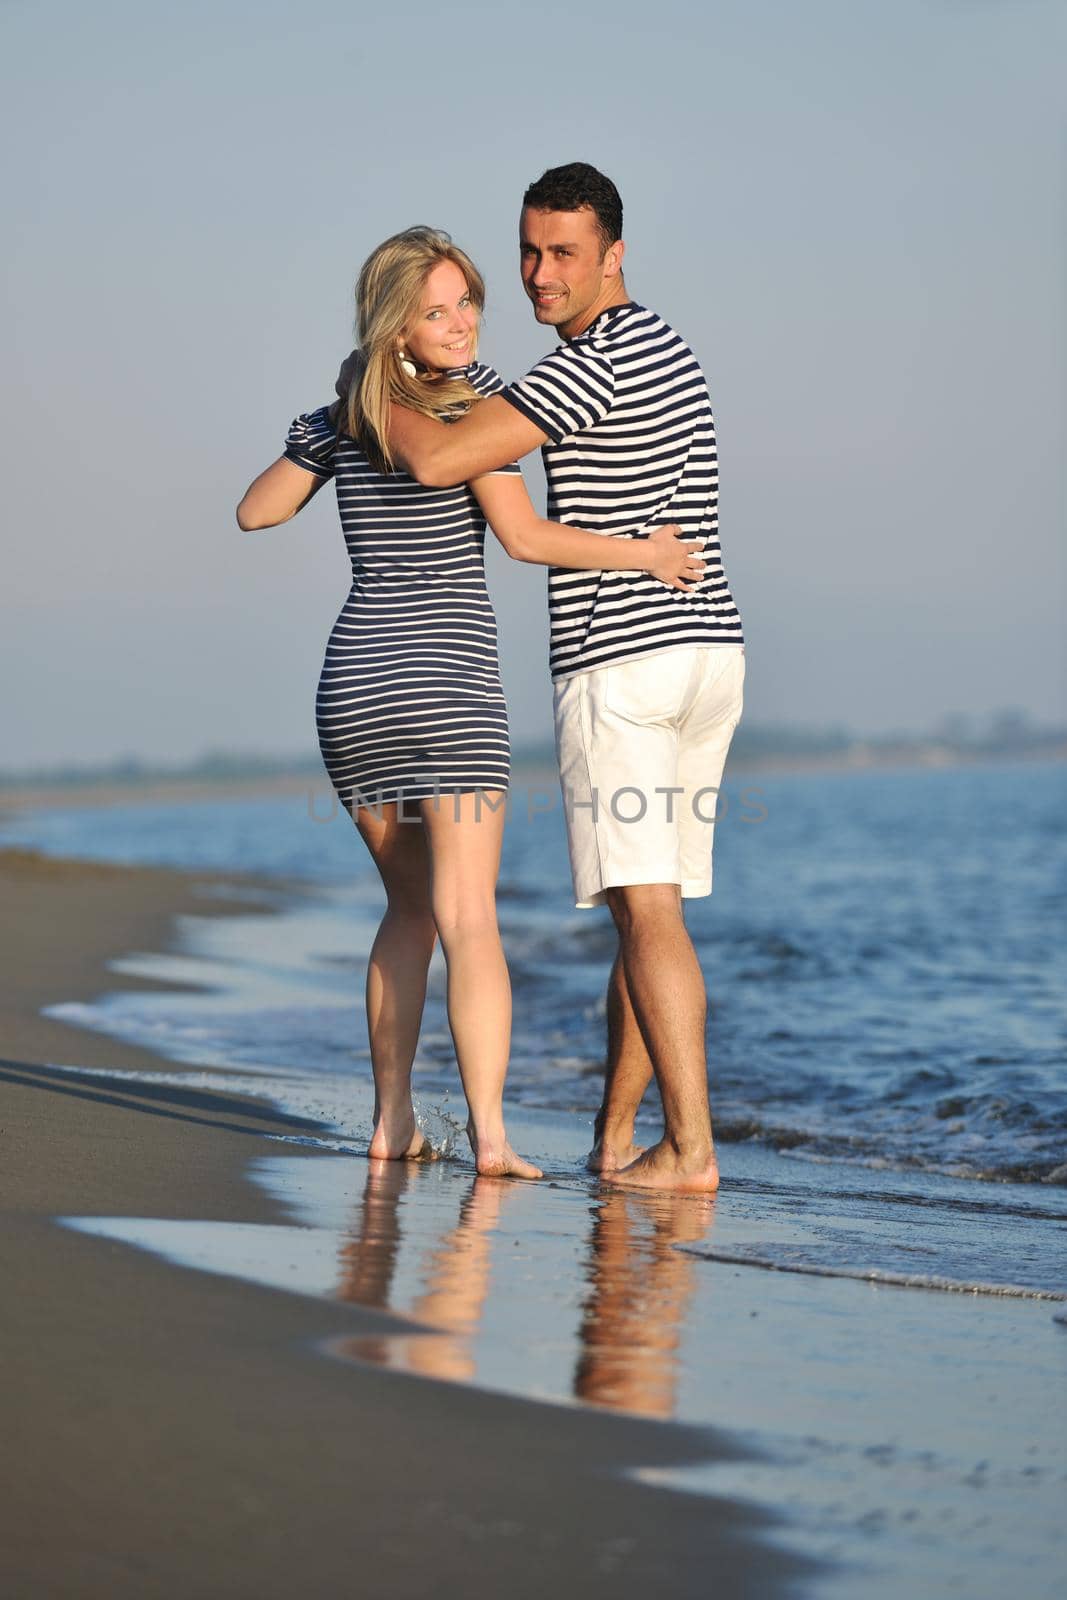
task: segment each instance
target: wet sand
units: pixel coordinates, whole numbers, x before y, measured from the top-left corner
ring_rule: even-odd
[[[271,1225],[293,1220],[282,1200],[245,1176],[250,1162],[279,1152],[269,1134],[301,1135],[310,1125],[236,1091],[221,1095],[163,1081],[108,1078],[107,1070],[165,1071],[173,1065],[147,1050],[38,1015],[42,1005],[151,985],[106,967],[127,952],[168,949],[177,915],[248,915],[251,894],[268,913],[275,890],[246,879],[231,901],[210,876],[59,862],[13,851],[0,855],[0,937],[4,954],[0,1014],[0,1257],[5,1289],[0,1345],[5,1429],[0,1516],[0,1591],[15,1597],[287,1596],[480,1594],[646,1596],[650,1585],[679,1594],[775,1598],[800,1572],[800,1563],[767,1544],[760,1514],[716,1498],[659,1489],[624,1476],[627,1470],[665,1471],[709,1459],[708,1433],[596,1411],[552,1407],[324,1356],[325,1343],[381,1339],[407,1324],[354,1298],[332,1304],[226,1276],[179,1270],[140,1249],[59,1226],[56,1216],[119,1216]],[[93,1080],[63,1068],[103,1069]]]

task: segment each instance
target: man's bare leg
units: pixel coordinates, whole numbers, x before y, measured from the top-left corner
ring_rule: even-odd
[[[653,1077],[653,1066],[630,997],[620,948],[612,968],[607,991],[607,1059],[603,1099],[594,1124],[594,1143],[586,1163],[589,1170],[597,1173],[612,1171],[633,1161],[643,1151],[634,1142],[634,1126],[636,1115],[646,1090]]]
[[[665,1129],[662,1140],[624,1167],[603,1174],[607,1180],[646,1187],[713,1193],[719,1181],[712,1136],[705,1056],[706,991],[701,970],[684,922],[678,885],[658,884],[608,889],[607,899],[619,932],[622,960],[634,1012],[652,1063],[663,1104]]]

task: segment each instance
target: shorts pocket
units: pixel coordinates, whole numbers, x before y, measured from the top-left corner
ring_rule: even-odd
[[[600,697],[605,710],[626,720],[641,724],[674,723],[679,716],[693,667],[691,650],[679,650],[655,654],[601,669]]]

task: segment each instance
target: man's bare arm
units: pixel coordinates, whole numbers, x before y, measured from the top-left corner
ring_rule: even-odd
[[[392,406],[388,441],[397,461],[403,463],[409,473],[425,486],[444,487],[462,483],[507,465],[545,443],[548,436],[501,396],[493,396],[477,403],[467,415],[448,425],[396,405]]]

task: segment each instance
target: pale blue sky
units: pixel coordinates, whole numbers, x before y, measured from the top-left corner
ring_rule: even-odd
[[[250,477],[278,453],[291,415],[328,399],[338,360],[350,346],[352,284],[362,258],[384,236],[417,220],[449,228],[490,280],[482,355],[513,376],[551,346],[519,290],[515,236],[521,190],[549,164],[589,159],[614,177],[625,199],[629,291],[682,330],[706,367],[719,429],[724,559],[749,637],[747,715],[752,722],[847,723],[864,730],[928,726],[945,713],[1021,705],[1040,718],[1063,718],[1062,440],[1064,355],[1060,113],[1066,8],[1049,0],[738,0],[720,4],[436,4],[142,3],[0,3],[4,137],[9,156],[4,411],[8,537],[0,632],[5,699],[2,766],[138,755],[179,760],[206,747],[314,749],[313,700],[324,643],[347,588],[347,565],[330,490],[285,528],[242,536],[232,509]],[[516,744],[550,731],[543,574],[494,554],[489,568]]]

